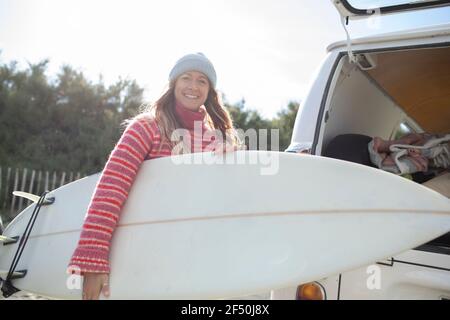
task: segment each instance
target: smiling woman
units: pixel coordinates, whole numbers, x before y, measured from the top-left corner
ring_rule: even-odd
[[[176,82],[175,87],[175,96],[176,100],[192,111],[196,111],[198,108],[198,103],[202,104],[206,99],[209,89],[209,83],[206,76],[202,74],[204,73],[193,71],[182,74]]]
[[[109,251],[113,233],[119,221],[120,213],[129,193],[138,171],[144,160],[169,156],[175,153],[185,153],[211,151],[223,152],[236,150],[238,142],[229,114],[220,102],[215,88],[216,82],[216,72],[211,62],[201,53],[187,54],[176,62],[169,76],[169,88],[157,101],[141,114],[127,121],[127,126],[122,136],[112,152],[101,175],[90,203],[78,244],[69,264],[69,272],[81,273],[84,277],[83,292],[83,299],[97,299],[102,291],[104,296],[109,296]],[[189,148],[177,149],[174,140],[178,128],[188,133]],[[226,138],[226,143],[217,138],[216,131]],[[183,135],[183,147],[186,141]]]
[[[187,55],[178,60],[170,73],[169,78],[170,81],[175,82],[175,99],[180,103],[190,110],[195,111],[206,101],[211,85],[215,90],[216,82],[216,73],[212,64],[202,53],[196,53]]]

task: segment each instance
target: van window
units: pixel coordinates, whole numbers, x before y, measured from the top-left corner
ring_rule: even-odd
[[[415,132],[414,131],[410,125],[406,122],[401,122],[393,132],[392,136],[391,134],[390,140],[396,140],[407,134],[411,133]]]
[[[413,6],[418,4],[414,3],[410,0],[345,0],[353,9],[360,10],[364,10],[378,8],[384,8],[404,5],[408,5]],[[422,6],[427,6],[423,3],[427,3],[433,6],[433,3],[438,3],[443,1],[440,0],[426,0],[421,2]]]

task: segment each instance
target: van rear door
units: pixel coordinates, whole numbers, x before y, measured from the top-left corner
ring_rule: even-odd
[[[331,0],[342,17],[351,19],[366,18],[375,15],[381,15],[409,11],[440,7],[446,6],[450,6],[450,0],[396,0]]]

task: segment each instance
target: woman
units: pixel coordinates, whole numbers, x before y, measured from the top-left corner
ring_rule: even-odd
[[[169,74],[169,88],[149,109],[127,122],[127,127],[110,155],[97,185],[90,203],[78,244],[69,264],[68,272],[80,272],[84,276],[83,289],[83,299],[98,299],[101,292],[105,297],[109,297],[109,252],[112,234],[119,220],[119,215],[140,166],[144,160],[168,156],[181,153],[211,151],[220,153],[237,149],[238,141],[229,114],[221,104],[216,89],[216,72],[211,62],[201,53],[187,55],[178,60]],[[178,128],[190,134],[190,141],[183,136],[183,144],[173,140],[180,137]],[[214,142],[204,137],[225,137],[226,143],[217,138]]]

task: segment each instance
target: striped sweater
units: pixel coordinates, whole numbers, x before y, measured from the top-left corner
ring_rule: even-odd
[[[109,256],[111,238],[119,220],[121,210],[127,198],[137,173],[143,161],[156,158],[170,156],[172,151],[169,145],[161,142],[161,136],[156,122],[152,119],[138,119],[129,124],[111,153],[98,181],[89,205],[82,229],[78,244],[71,258],[68,269],[69,273],[77,272],[110,273]],[[188,129],[191,135],[191,151],[211,151],[213,143],[203,137],[214,136],[205,134],[208,129],[205,125],[206,110],[202,108],[197,112],[191,111],[177,104],[175,110],[185,129]],[[199,136],[200,132],[194,132],[194,121],[201,121],[203,135]],[[194,150],[195,142],[201,146],[201,150]]]

